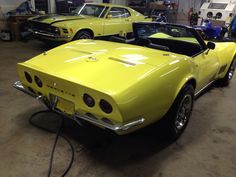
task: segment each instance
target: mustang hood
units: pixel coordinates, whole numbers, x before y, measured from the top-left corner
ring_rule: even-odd
[[[170,63],[176,64],[183,56],[179,56],[163,51],[156,50],[138,46],[111,42],[87,40],[80,40],[66,44],[44,53],[24,63],[20,64],[40,71],[44,73],[68,80],[73,82],[111,94],[123,91],[138,82],[150,76],[152,73],[165,67],[171,67]]]
[[[34,17],[29,20],[43,23],[52,24],[58,22],[64,21],[77,20],[89,18],[90,18],[92,17],[79,16],[72,16],[56,15],[46,15],[44,16]]]

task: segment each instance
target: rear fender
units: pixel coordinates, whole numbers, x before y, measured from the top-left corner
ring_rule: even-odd
[[[227,47],[225,47],[223,51],[218,51],[218,55],[221,65],[221,67],[225,67],[224,71],[221,73],[219,73],[218,78],[224,78],[227,73],[228,70],[234,58],[235,56],[236,58],[236,43],[230,43],[233,45],[227,45]]]

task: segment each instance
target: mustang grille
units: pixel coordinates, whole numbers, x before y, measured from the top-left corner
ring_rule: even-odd
[[[31,21],[28,23],[30,24],[30,28],[34,31],[46,32],[48,33],[55,34],[59,34],[59,29],[57,32],[56,30],[57,28],[52,26],[49,24],[39,22]]]

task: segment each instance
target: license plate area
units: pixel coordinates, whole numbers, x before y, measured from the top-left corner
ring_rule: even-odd
[[[74,103],[70,101],[60,97],[50,94],[50,99],[53,106],[53,109],[56,109],[62,112],[67,114],[72,115],[75,113],[75,107]]]

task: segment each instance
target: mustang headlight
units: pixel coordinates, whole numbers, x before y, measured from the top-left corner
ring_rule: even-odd
[[[68,33],[68,30],[63,28],[62,31],[63,29],[63,33]]]
[[[95,101],[94,100],[90,95],[86,94],[84,94],[83,97],[83,99],[85,103],[88,107],[93,107],[95,105]]]
[[[30,83],[32,83],[32,78],[28,72],[24,72],[26,80]]]
[[[51,30],[51,32],[56,34],[60,34],[60,29],[57,27],[52,27]]]
[[[100,107],[104,112],[108,114],[112,112],[113,110],[113,109],[110,103],[109,103],[105,100],[104,99],[100,100],[100,104],[99,102]]]
[[[43,85],[43,84],[40,78],[36,76],[34,76],[34,79],[38,87],[42,87]]]

